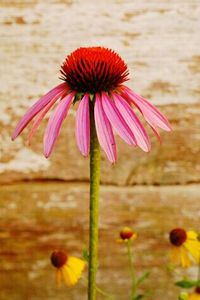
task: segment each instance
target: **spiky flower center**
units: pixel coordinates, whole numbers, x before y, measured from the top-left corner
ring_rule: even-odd
[[[51,255],[51,262],[53,266],[57,268],[61,268],[66,262],[68,257],[67,256],[65,252],[61,251],[54,251]]]
[[[133,235],[134,233],[131,228],[127,227],[125,227],[121,230],[120,235],[121,239],[123,240],[130,239]]]
[[[112,50],[102,47],[83,47],[78,49],[68,55],[61,67],[61,79],[67,82],[67,83],[71,89],[81,93],[89,92],[89,93],[93,94],[97,92],[106,91],[108,92],[114,90],[121,84],[128,79],[128,71],[127,66],[120,56]]]
[[[170,233],[170,242],[175,246],[179,246],[184,245],[182,244],[186,241],[187,237],[187,234],[185,230],[181,228],[175,228],[177,229],[173,229]]]

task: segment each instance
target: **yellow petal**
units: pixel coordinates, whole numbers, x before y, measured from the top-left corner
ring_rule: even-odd
[[[79,277],[80,277],[82,272],[83,272],[84,269],[86,264],[84,260],[74,257],[69,257],[67,263],[68,267],[75,272],[75,274]]]
[[[197,233],[194,231],[188,231],[187,234],[187,239],[197,240]]]
[[[59,268],[56,272],[56,282],[58,289],[60,287],[62,278],[62,273],[60,269]]]
[[[171,248],[170,254],[170,258],[171,262],[175,265],[179,265],[180,263],[181,254],[181,250],[180,247],[175,247],[175,246]]]
[[[120,238],[117,238],[116,241],[118,243],[124,243],[124,240]]]
[[[194,258],[197,263],[199,263],[200,259],[200,242],[195,240],[186,240],[186,243],[185,241],[184,246],[188,251]]]
[[[131,240],[135,241],[134,240],[138,237],[138,234],[136,233],[134,233],[131,238]]]
[[[75,285],[77,281],[76,277],[69,267],[66,265],[64,265],[61,270],[62,272],[62,276],[65,283],[68,287]]]
[[[181,263],[182,267],[187,268],[191,266],[191,262],[187,251],[184,247],[181,247]]]
[[[62,274],[64,281],[67,286],[72,286],[76,284],[81,276],[83,270],[85,266],[85,262],[83,260],[73,257],[68,257],[68,259],[66,263],[62,268]]]
[[[188,299],[189,300],[200,300],[200,294],[198,294],[194,293],[190,295]]]

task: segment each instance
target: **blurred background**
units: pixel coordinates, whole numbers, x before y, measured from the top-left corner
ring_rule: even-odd
[[[67,250],[71,254],[81,257],[83,247],[88,241],[88,162],[78,152],[74,136],[74,110],[71,111],[63,127],[53,155],[47,161],[42,154],[42,138],[46,121],[41,126],[30,147],[26,144],[28,129],[13,143],[9,137],[19,119],[38,98],[59,83],[59,68],[66,55],[78,47],[100,45],[111,48],[118,52],[127,63],[130,70],[130,79],[128,85],[157,105],[168,117],[172,124],[173,133],[162,132],[162,142],[161,146],[152,135],[152,151],[148,154],[131,148],[118,139],[118,163],[114,166],[110,166],[102,152],[100,238],[98,284],[107,291],[118,294],[118,300],[126,300],[131,285],[125,250],[122,244],[116,244],[116,239],[122,226],[131,226],[139,235],[134,249],[137,273],[150,269],[151,275],[143,287],[152,289],[151,300],[176,299],[178,291],[173,285],[173,278],[166,268],[168,261],[168,232],[177,226],[198,230],[200,214],[199,204],[200,196],[199,188],[200,178],[200,117],[200,51],[199,47],[200,27],[200,0],[132,0],[83,0],[29,0],[0,0],[0,60],[1,85],[0,92],[0,128],[1,133],[0,154],[0,182],[1,186],[0,199],[1,214],[0,221],[0,300],[86,299],[86,288],[82,282],[72,289],[68,289],[64,286],[58,290],[55,285],[54,270],[49,261],[51,251],[60,248]]]

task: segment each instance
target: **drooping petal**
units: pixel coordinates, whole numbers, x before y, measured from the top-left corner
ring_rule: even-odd
[[[200,300],[200,294],[195,292],[190,294],[189,295],[188,300]]]
[[[169,122],[165,116],[153,105],[145,99],[137,94],[133,91],[127,87],[123,86],[123,93],[137,106],[144,116],[144,117],[149,124],[152,125],[153,129],[156,125],[166,131],[170,131],[171,130],[171,126]]]
[[[68,266],[69,265],[64,265],[61,269],[63,279],[65,284],[69,287],[70,287],[76,284],[77,283],[77,279],[75,275]]]
[[[172,246],[171,250],[170,251],[170,260],[172,264],[176,265],[180,265],[181,261],[181,251],[180,247]]]
[[[79,279],[80,278],[83,271],[86,265],[85,261],[76,257],[70,256],[68,258],[67,264],[69,268],[73,271],[77,279]]]
[[[198,235],[195,231],[189,230],[191,231],[187,231],[187,238],[184,244],[185,248],[189,251],[197,263],[200,261],[200,241],[198,239]]]
[[[76,113],[76,138],[77,144],[83,156],[88,156],[90,148],[90,123],[89,104],[89,95],[90,94],[86,93],[80,102],[79,106]]]
[[[62,277],[62,273],[61,269],[58,269],[56,272],[56,282],[58,289],[61,285]]]
[[[189,255],[187,251],[184,247],[180,247],[181,253],[181,264],[183,268],[187,268],[191,266],[191,261]]]
[[[121,96],[115,93],[112,93],[116,106],[120,112],[124,119],[127,124],[132,131],[134,135],[138,146],[146,152],[150,151],[151,146],[150,145],[150,141],[148,136],[143,125],[142,124],[139,119],[130,106]]]
[[[187,231],[187,239],[191,240],[198,241],[198,235],[195,231],[191,230],[189,231]]]
[[[103,109],[107,117],[111,124],[118,134],[127,144],[132,145],[136,145],[136,142],[134,137],[130,129],[121,115],[114,102],[105,92],[102,92],[102,101]]]
[[[27,125],[34,117],[37,113],[38,113],[55,97],[59,98],[63,93],[68,91],[68,88],[66,83],[63,83],[55,87],[42,97],[30,108],[29,109],[19,122],[14,131],[12,135],[12,140],[14,140],[23,130]]]
[[[82,260],[78,258],[69,256],[66,264],[61,268],[62,274],[64,281],[67,286],[72,286],[76,284],[80,278],[83,271],[85,267],[85,262]]]
[[[41,122],[44,118],[47,113],[57,100],[58,100],[57,97],[54,97],[40,112],[38,115],[39,116],[35,119],[28,136],[28,139],[29,143],[31,142],[32,138],[39,126]]]
[[[51,153],[53,149],[53,147],[60,132],[60,129],[63,122],[67,115],[68,111],[73,99],[75,92],[72,92],[63,98],[56,108],[55,110],[52,114],[49,120],[45,131],[44,140],[44,154],[47,159]]]
[[[102,100],[99,94],[96,94],[95,101],[94,113],[95,117],[95,122],[98,140],[102,148],[105,152],[110,162],[112,163],[116,162],[117,158],[116,144],[111,125],[103,109],[102,102]]]

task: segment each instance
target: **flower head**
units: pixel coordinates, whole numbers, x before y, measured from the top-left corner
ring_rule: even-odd
[[[80,259],[75,257],[69,256],[63,251],[54,251],[51,255],[51,262],[53,266],[57,269],[56,273],[56,277],[57,285],[60,286],[62,280],[62,278],[67,286],[72,286],[76,284],[79,279],[80,278],[85,266],[85,262],[84,261]]]
[[[60,132],[61,126],[67,115],[71,105],[79,101],[76,116],[76,129],[75,131],[77,144],[80,151],[84,156],[88,156],[90,149],[90,126],[91,110],[94,110],[94,116],[97,135],[100,144],[107,156],[110,162],[113,163],[117,160],[117,155],[116,144],[113,129],[129,146],[138,146],[147,153],[151,147],[149,137],[143,125],[133,109],[133,107],[138,109],[152,129],[156,136],[160,139],[158,127],[167,131],[171,130],[170,124],[165,116],[154,106],[146,100],[124,85],[124,82],[128,80],[128,70],[127,66],[120,56],[112,50],[101,47],[88,47],[86,48],[79,48],[67,56],[61,67],[61,79],[65,82],[58,85],[45,95],[33,105],[19,122],[12,135],[13,140],[17,137],[30,122],[35,117],[28,139],[31,140],[41,122],[47,113],[57,102],[58,104],[50,117],[44,135],[44,153],[45,157],[49,157]]]
[[[111,50],[101,47],[89,47],[87,48],[79,48],[73,52],[68,56],[61,67],[62,79],[67,83],[71,90],[74,90],[80,93],[88,93],[92,94],[99,93],[103,91],[108,91],[115,90],[121,84],[128,79],[127,77],[129,73],[128,72],[127,66],[118,54]]]
[[[120,232],[120,238],[116,240],[119,242],[125,242],[125,243],[136,239],[137,235],[130,227],[123,227]]]
[[[200,287],[196,287],[195,292],[189,295],[189,296],[188,300],[200,300]]]
[[[171,231],[169,235],[169,239],[172,246],[170,255],[172,263],[176,265],[181,265],[184,267],[189,267],[191,264],[191,256],[192,256],[195,262],[198,263],[200,258],[200,243],[197,238],[197,234],[193,231],[188,231],[188,232],[181,228],[176,228]]]

